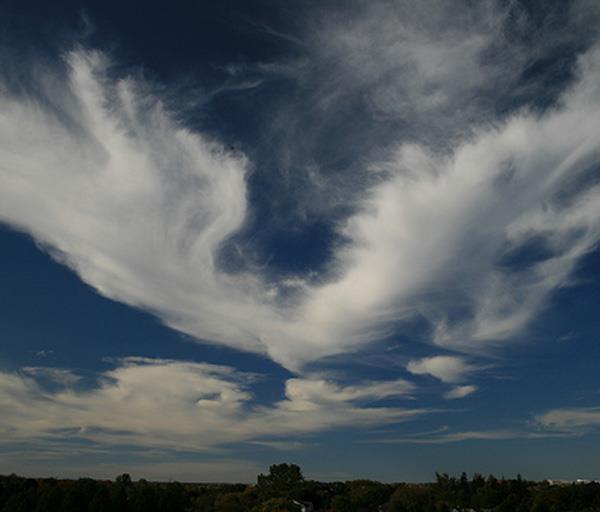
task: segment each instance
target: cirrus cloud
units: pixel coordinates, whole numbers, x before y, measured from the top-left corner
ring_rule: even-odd
[[[451,152],[436,153],[427,146],[398,142],[390,157],[366,161],[365,168],[383,178],[354,204],[354,213],[337,225],[345,243],[334,250],[327,275],[320,282],[311,276],[279,281],[249,259],[243,271],[224,271],[219,256],[221,247],[248,222],[247,158],[205,135],[181,125],[144,84],[127,77],[113,79],[108,58],[97,52],[77,50],[66,55],[68,73],[60,87],[43,75],[38,77],[41,97],[0,92],[0,220],[30,235],[105,296],[153,312],[170,326],[201,340],[266,354],[288,368],[299,371],[306,362],[353,349],[391,334],[402,320],[418,316],[428,320],[434,331],[432,342],[451,349],[478,354],[520,333],[544,306],[552,291],[566,285],[578,261],[600,240],[600,194],[597,186],[578,186],[592,175],[600,160],[600,52],[594,48],[580,58],[576,81],[555,107],[542,114],[524,110],[495,125],[476,126],[467,138],[453,139]],[[510,256],[533,245],[543,245],[545,256],[526,265],[512,265]]]

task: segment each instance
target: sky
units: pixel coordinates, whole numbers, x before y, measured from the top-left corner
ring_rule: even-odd
[[[120,473],[157,480],[251,482],[273,462],[299,463],[308,479],[331,480],[431,481],[437,472],[572,479],[600,477],[600,277],[600,4],[594,0],[526,1],[409,0],[162,2],[46,2],[4,0],[0,8],[0,473],[44,476],[113,478]]]

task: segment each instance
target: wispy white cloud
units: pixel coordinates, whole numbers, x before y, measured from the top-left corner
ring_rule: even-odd
[[[514,337],[535,317],[553,291],[568,284],[574,266],[600,239],[600,194],[597,186],[577,187],[600,159],[600,52],[595,48],[580,58],[576,82],[562,97],[558,105],[544,114],[522,111],[495,125],[474,124],[468,135],[450,139],[443,153],[398,139],[384,159],[365,154],[363,169],[379,177],[378,183],[367,190],[338,230],[346,243],[337,248],[324,278],[278,282],[249,260],[245,271],[227,272],[220,267],[219,250],[247,221],[246,158],[204,135],[181,126],[144,84],[128,78],[110,79],[108,59],[97,52],[75,51],[67,55],[68,75],[64,84],[38,76],[44,100],[2,91],[0,95],[0,220],[28,233],[103,295],[153,312],[168,325],[202,340],[266,354],[289,368],[299,370],[305,362],[357,348],[390,333],[404,319],[418,315],[434,325],[434,343],[457,350],[479,353],[487,346]],[[454,105],[456,98],[490,77],[478,68],[487,28],[497,23],[483,11],[476,26],[467,33],[449,31],[434,44],[403,24],[400,39],[385,43],[395,32],[375,29],[386,20],[374,11],[365,29],[382,35],[375,43],[375,56],[389,48],[385,63],[399,56],[397,75],[413,77],[407,83],[392,79],[383,91],[384,71],[371,70],[382,79],[365,85],[378,105],[394,104],[395,88],[408,87],[409,104],[421,110],[440,104]],[[544,245],[546,258],[517,269],[502,260],[532,243]],[[361,45],[356,36],[343,32],[335,38],[336,49]],[[347,66],[380,65],[368,48]],[[463,60],[469,69],[449,65]]]
[[[391,444],[401,443],[412,444],[443,444],[470,441],[495,441],[515,439],[540,439],[560,437],[570,437],[570,434],[551,432],[503,429],[503,430],[462,431],[442,433],[430,436],[412,436],[374,440],[370,441],[374,443]]]
[[[583,407],[581,408],[561,408],[553,409],[536,417],[536,421],[544,428],[562,431],[568,431],[581,432],[600,427],[600,407]]]
[[[250,444],[269,448],[280,451],[293,451],[302,450],[313,447],[318,446],[318,443],[311,443],[299,441],[272,440],[270,441],[262,441],[251,441]]]
[[[50,356],[54,353],[54,351],[50,349],[43,349],[38,351],[37,351],[35,355],[38,357],[44,358]]]
[[[327,405],[333,405],[350,401],[365,400],[379,400],[407,395],[415,389],[414,385],[406,380],[400,379],[392,381],[362,383],[358,386],[352,385],[343,387],[322,379],[314,380],[310,379],[289,379],[286,384],[286,395],[293,403],[296,410],[310,409]]]
[[[2,193],[0,219],[28,232],[102,294],[156,312],[168,324],[200,338],[225,343],[245,350],[266,351],[256,325],[273,323],[276,312],[266,306],[268,292],[250,275],[233,276],[219,272],[215,254],[223,241],[241,226],[246,216],[246,158],[178,125],[155,97],[145,91],[143,84],[127,79],[111,82],[105,73],[110,62],[98,52],[75,51],[66,56],[69,72],[66,84],[58,87],[47,77],[39,77],[42,87],[46,86],[44,102],[23,96],[3,95],[0,100],[0,181]]]
[[[36,379],[45,379],[55,384],[66,386],[76,384],[81,378],[80,376],[69,370],[57,368],[45,367],[24,367],[22,370],[25,374]]]
[[[439,114],[442,124],[458,120],[458,115],[448,115],[451,107],[468,117],[482,114],[471,109],[466,100],[480,94],[495,81],[498,86],[509,81],[519,68],[518,54],[514,55],[513,70],[486,64],[482,53],[493,44],[500,45],[506,52],[510,49],[503,35],[503,25],[509,13],[495,2],[485,1],[467,7],[461,2],[422,2],[417,6],[407,0],[393,3],[375,1],[355,3],[336,15],[324,16],[315,23],[313,46],[316,57],[324,65],[330,66],[330,71],[319,84],[321,104],[324,109],[335,107],[345,98],[359,93],[375,113],[417,121],[416,114],[424,117],[432,113]],[[501,71],[507,72],[503,77]]]
[[[444,398],[449,399],[460,399],[472,394],[478,390],[478,387],[474,385],[464,385],[460,386],[456,386],[449,391],[443,394]]]
[[[364,209],[349,219],[343,232],[352,243],[337,253],[338,262],[344,277],[320,288],[307,303],[308,317],[331,328],[322,331],[329,334],[338,330],[338,337],[350,344],[383,335],[386,322],[419,312],[436,324],[435,343],[457,349],[478,351],[488,342],[508,339],[518,333],[539,312],[551,292],[569,283],[570,273],[579,259],[594,247],[600,236],[600,191],[596,185],[577,189],[576,183],[594,170],[600,156],[599,117],[591,113],[600,107],[598,84],[600,52],[595,50],[581,58],[579,81],[563,98],[559,107],[542,116],[522,111],[497,128],[481,130],[474,137],[456,147],[450,158],[437,156],[419,146],[403,146],[385,168],[392,176],[374,189],[364,204]],[[516,269],[501,262],[503,256],[526,249],[528,243],[537,242],[547,247],[547,257]],[[458,320],[447,320],[458,313]]]
[[[418,375],[430,375],[446,383],[453,383],[462,381],[467,374],[475,369],[475,368],[467,363],[464,358],[456,356],[434,356],[424,358],[417,360],[410,360],[407,366],[407,370],[411,373]]]
[[[376,439],[371,439],[364,442],[383,443],[443,444],[473,440],[537,439],[554,438],[577,437],[600,428],[600,407],[580,407],[578,408],[556,408],[537,415],[522,428],[516,428],[488,430],[468,430],[452,431],[446,426],[438,430],[399,437],[383,437]],[[463,388],[471,388],[475,386],[458,386],[451,391],[445,396],[449,398],[460,398],[474,392],[467,389],[465,395],[460,392]],[[447,396],[455,390],[458,396],[451,397]]]

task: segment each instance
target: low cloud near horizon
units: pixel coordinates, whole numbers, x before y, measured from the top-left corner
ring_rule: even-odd
[[[408,401],[404,407],[377,404],[383,400],[409,398],[415,386],[404,380],[364,382],[345,385],[320,378],[292,378],[285,382],[285,398],[268,405],[257,405],[251,389],[258,376],[237,371],[231,367],[191,362],[130,357],[117,362],[115,368],[99,375],[97,384],[90,388],[78,386],[79,376],[73,372],[41,367],[25,368],[18,372],[0,372],[0,405],[3,412],[0,422],[3,442],[49,441],[149,447],[210,453],[232,443],[261,442],[275,449],[289,450],[291,444],[285,440],[336,428],[358,429],[402,422],[427,412]]]

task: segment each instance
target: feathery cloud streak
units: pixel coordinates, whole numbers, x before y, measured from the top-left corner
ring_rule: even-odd
[[[347,243],[337,249],[330,265],[334,279],[315,285],[313,280],[271,284],[262,271],[226,272],[219,268],[218,249],[243,225],[247,217],[245,157],[181,125],[138,81],[109,79],[107,59],[97,52],[74,51],[68,55],[69,76],[65,88],[40,77],[43,100],[3,92],[0,101],[0,220],[29,233],[101,293],[111,298],[154,312],[169,325],[200,339],[267,354],[289,368],[298,369],[307,361],[356,348],[391,333],[400,320],[421,314],[434,328],[433,342],[451,349],[480,352],[486,344],[512,338],[533,318],[553,290],[566,284],[576,264],[600,239],[600,194],[597,186],[578,186],[598,167],[600,144],[600,52],[594,48],[580,58],[576,83],[562,96],[558,105],[542,115],[524,110],[499,124],[475,128],[470,136],[454,144],[451,154],[440,155],[424,146],[400,143],[392,156],[365,165],[385,178],[368,190],[339,231]],[[546,256],[518,269],[510,263],[510,256],[533,245],[543,245]],[[289,301],[290,286],[296,299]]]

